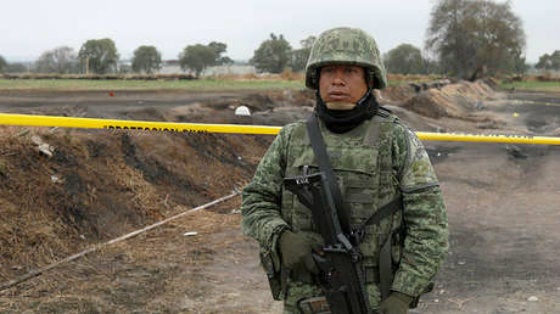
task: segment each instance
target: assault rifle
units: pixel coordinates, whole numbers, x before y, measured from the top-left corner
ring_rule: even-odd
[[[357,246],[353,245],[348,236],[343,231],[331,191],[328,187],[326,176],[320,172],[315,174],[298,176],[284,179],[285,188],[295,194],[301,203],[312,211],[313,220],[325,242],[321,252],[313,252],[313,257],[320,271],[319,278],[319,283],[322,287],[331,313],[342,314],[367,314],[372,313],[365,287],[365,279],[361,265],[361,254]]]

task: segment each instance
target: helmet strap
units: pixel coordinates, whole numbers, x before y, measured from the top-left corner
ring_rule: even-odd
[[[368,87],[368,91],[372,90],[374,88],[375,84],[375,76],[373,70],[369,68],[365,68],[364,66],[365,76],[365,80]]]
[[[316,68],[315,68],[312,74],[312,76],[313,84],[317,92],[319,91],[319,87],[320,71],[320,69],[322,68],[318,67]]]

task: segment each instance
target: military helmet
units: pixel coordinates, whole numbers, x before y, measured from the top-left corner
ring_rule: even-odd
[[[344,28],[336,28],[323,32],[315,42],[311,50],[306,67],[306,86],[311,89],[318,89],[318,69],[324,65],[333,64],[344,64],[355,65],[364,67],[369,75],[368,80],[374,82],[374,88],[379,89],[383,89],[387,84],[385,67],[382,62],[376,42],[370,35],[359,29],[342,27]]]

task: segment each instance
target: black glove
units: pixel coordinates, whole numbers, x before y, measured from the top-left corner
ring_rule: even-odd
[[[400,292],[394,291],[387,298],[381,302],[379,310],[379,314],[404,314],[408,313],[409,306],[413,299],[414,298],[406,294]]]
[[[280,236],[279,240],[279,245],[282,263],[287,269],[292,269],[299,264],[303,264],[308,271],[314,274],[318,274],[319,271],[312,256],[312,251],[314,248],[318,248],[322,245],[322,241],[316,238],[311,236],[311,234],[303,232],[293,232],[289,230],[285,230]]]

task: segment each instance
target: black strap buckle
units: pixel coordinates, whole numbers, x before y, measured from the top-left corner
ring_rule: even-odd
[[[361,226],[352,226],[351,229],[351,233],[350,235],[351,239],[355,242],[352,244],[356,245],[359,245],[363,240],[365,236],[365,228],[364,228]]]

